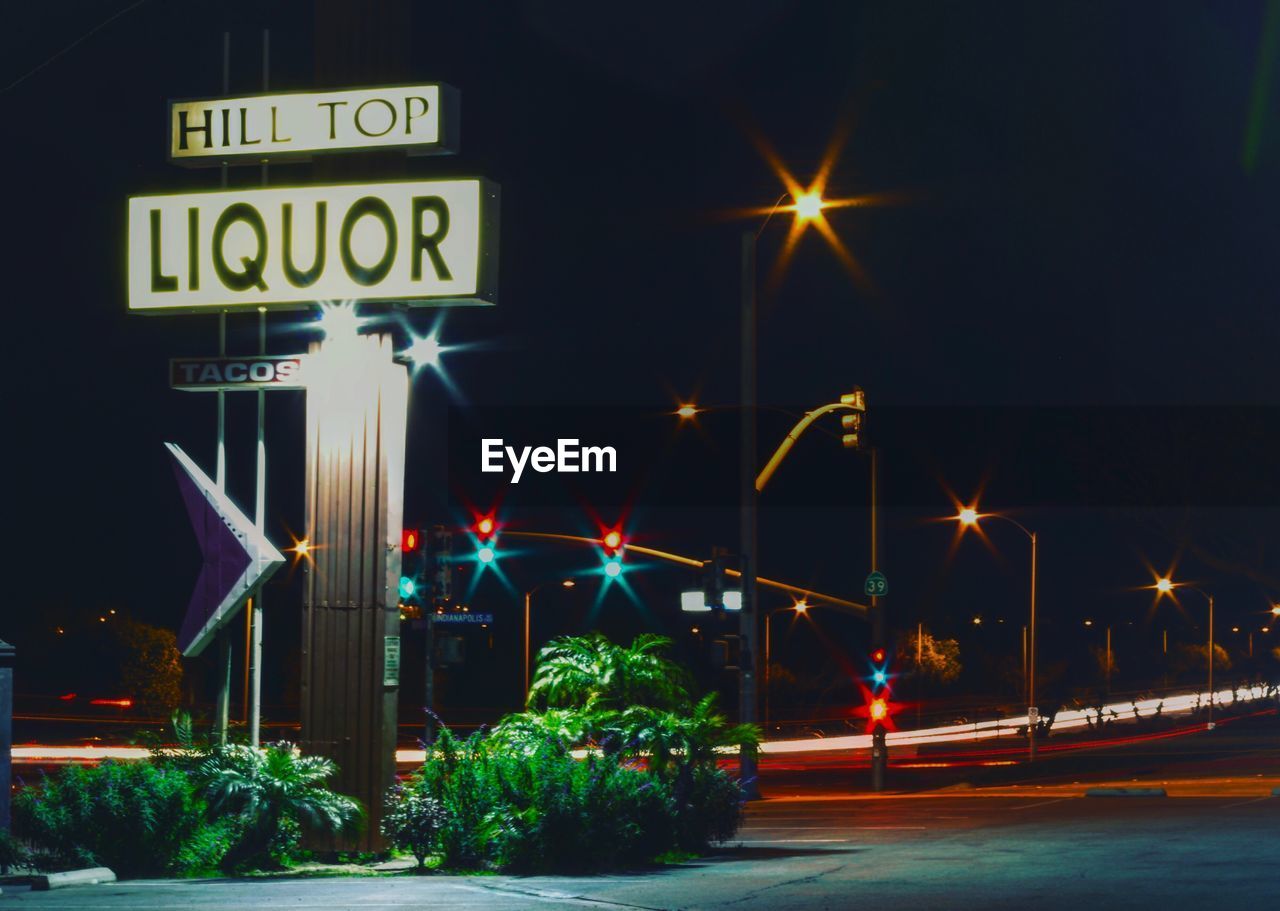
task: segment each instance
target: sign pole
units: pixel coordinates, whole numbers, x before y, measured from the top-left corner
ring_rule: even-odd
[[[216,698],[215,721],[216,741],[222,746],[226,745],[227,737],[232,666],[232,651],[229,631],[223,630],[219,636],[218,689]],[[218,490],[225,493],[226,473],[225,440],[226,399],[224,391],[217,392],[217,442],[215,470],[215,482]],[[230,32],[223,32],[222,86],[224,95],[229,91]],[[226,357],[226,310],[218,314],[218,357]],[[220,168],[220,186],[225,189],[227,185],[227,167],[225,163]]]
[[[250,615],[252,634],[248,657],[251,673],[249,724],[250,744],[256,748],[260,743],[262,674],[263,606],[264,589],[260,589],[253,600]],[[265,391],[260,388],[257,392],[257,436],[256,461],[255,525],[260,533],[265,533],[265,497],[266,475],[265,426]],[[269,64],[270,30],[264,29],[262,35],[262,80],[264,93],[269,89]],[[259,306],[258,317],[259,355],[266,355],[266,309]],[[262,182],[265,187],[268,180],[268,164],[262,163]]]

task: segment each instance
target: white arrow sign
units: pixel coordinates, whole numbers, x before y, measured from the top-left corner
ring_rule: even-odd
[[[178,639],[179,647],[187,658],[200,654],[220,628],[232,620],[237,612],[254,593],[284,562],[284,557],[215,483],[175,444],[165,443],[176,462],[175,473],[203,555],[203,564]]]

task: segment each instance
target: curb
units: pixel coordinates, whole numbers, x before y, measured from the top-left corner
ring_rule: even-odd
[[[1166,788],[1134,787],[1128,788],[1124,787],[1118,788],[1093,788],[1086,790],[1085,797],[1167,797]]]
[[[35,875],[30,878],[30,886],[33,891],[45,891],[72,886],[116,882],[116,877],[113,871],[104,867],[97,867],[56,873]]]

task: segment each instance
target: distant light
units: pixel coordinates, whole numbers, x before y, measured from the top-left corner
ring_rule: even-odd
[[[478,560],[483,564],[491,564],[494,560],[496,555],[494,549],[489,546],[484,546],[479,549],[477,553]]]
[[[820,192],[813,192],[803,193],[795,197],[795,212],[800,220],[810,220],[818,217],[824,205]]]
[[[674,413],[683,419],[692,419],[700,412],[696,405],[691,404],[682,404]]]
[[[794,603],[793,608],[798,614],[803,614],[808,610],[809,606],[806,601],[802,599]]]
[[[1273,616],[1280,616],[1280,604],[1272,605],[1271,612]]]
[[[976,526],[979,517],[975,508],[967,507],[960,510],[957,517],[962,526],[972,527]]]
[[[1240,632],[1240,628],[1238,626],[1233,626],[1230,630],[1234,633],[1236,633]]]
[[[310,556],[311,546],[308,539],[304,538],[295,542],[294,546],[290,550],[299,558],[305,558]]]
[[[114,609],[110,609],[109,612],[109,614],[114,615],[116,614],[116,610]]]
[[[99,622],[104,623],[106,622],[106,617],[104,616],[100,616],[99,618]]]
[[[1270,631],[1270,627],[1265,626],[1261,628],[1261,632],[1265,633],[1269,633]]]
[[[568,589],[575,587],[576,584],[574,580],[570,579],[566,579],[561,582],[563,587]]]
[[[724,608],[728,611],[740,611],[742,608],[742,591],[733,589],[724,591],[723,596]]]
[[[973,625],[981,625],[983,619],[979,616],[975,616],[972,621]]]
[[[90,705],[107,706],[113,706],[123,708],[127,708],[132,707],[133,703],[132,699],[128,698],[121,698],[117,699],[90,699]]]
[[[1161,578],[1157,580],[1155,588],[1162,593],[1167,593],[1171,592],[1174,586],[1172,582],[1169,578]]]
[[[696,613],[701,613],[710,612],[711,608],[706,603],[705,593],[700,589],[688,590],[682,591],[681,596],[681,608],[683,612]]]
[[[622,571],[621,563],[615,558],[606,562],[604,566],[604,572],[607,577],[614,578],[618,577]]]
[[[1087,620],[1084,620],[1084,626],[1088,627],[1092,626],[1093,622],[1093,621],[1089,619],[1085,619]]]
[[[71,701],[76,698],[77,694],[73,692],[69,692],[58,697],[59,701]]]

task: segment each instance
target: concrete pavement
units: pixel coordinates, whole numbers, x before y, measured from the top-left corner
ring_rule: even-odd
[[[826,797],[777,799],[753,805],[739,841],[712,858],[650,872],[594,877],[451,876],[230,881],[139,881],[39,893],[0,895],[0,909],[180,909],[184,911],[230,911],[234,909],[449,909],[487,911],[524,908],[717,909],[784,911],[791,909],[1035,909],[1224,909],[1273,907],[1280,901],[1280,875],[1274,862],[1280,847],[1280,798],[1266,797],[1256,782],[1248,789],[1216,796],[1095,800],[1058,791],[898,796],[833,800]]]

